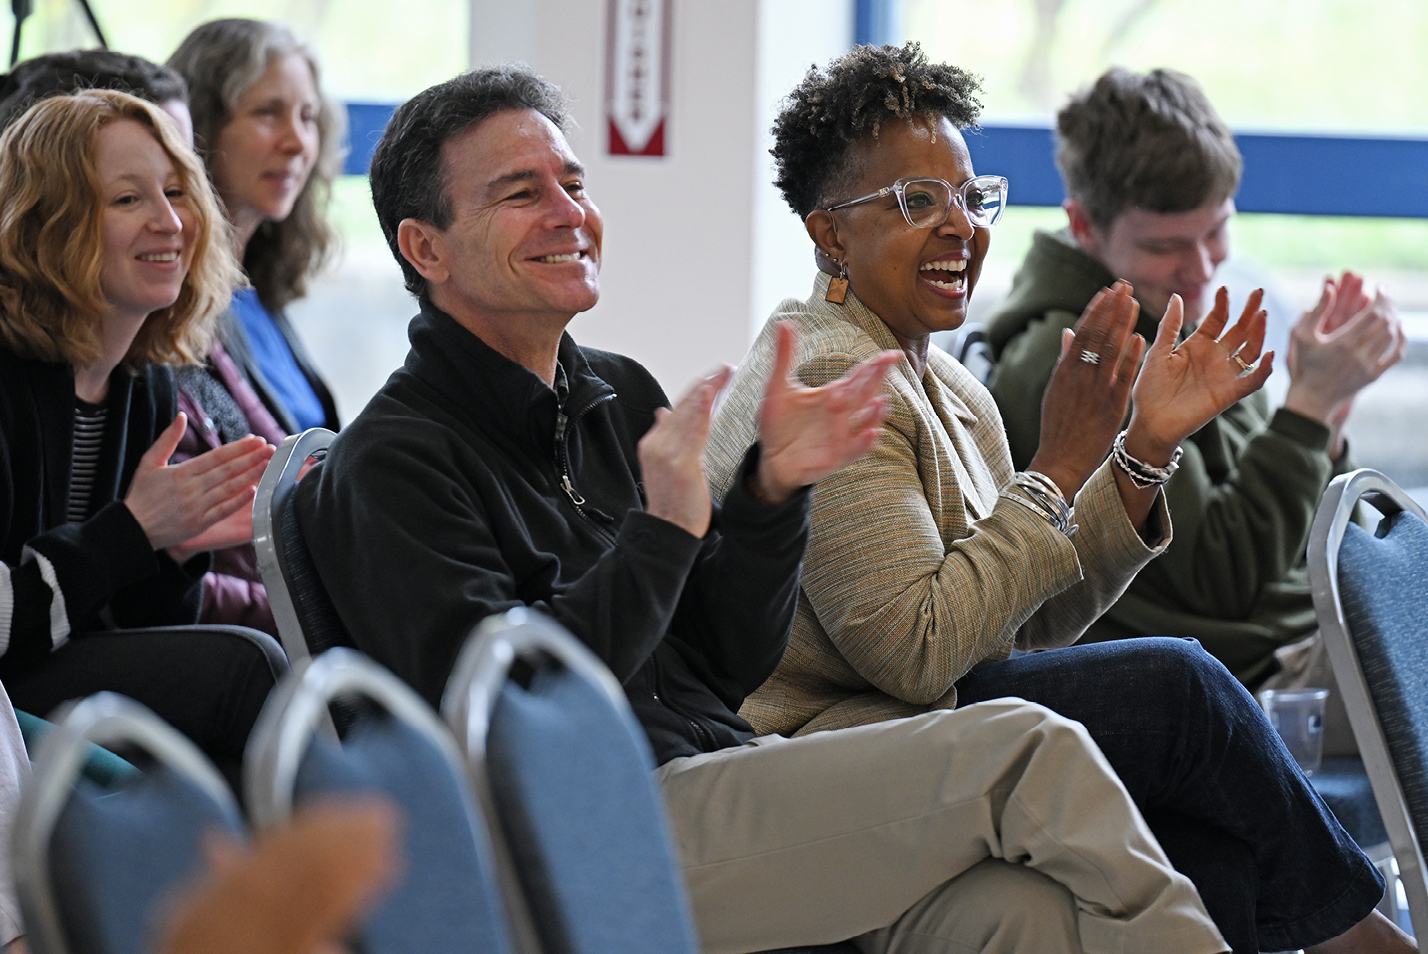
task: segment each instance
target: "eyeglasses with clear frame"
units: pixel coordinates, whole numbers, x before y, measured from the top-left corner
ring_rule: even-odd
[[[831,212],[889,196],[894,194],[905,219],[912,228],[924,229],[937,228],[946,222],[954,205],[962,209],[973,227],[989,228],[999,220],[1006,205],[1009,181],[1001,176],[983,175],[974,177],[955,187],[940,178],[912,177],[904,178],[873,193],[831,206],[823,211]]]

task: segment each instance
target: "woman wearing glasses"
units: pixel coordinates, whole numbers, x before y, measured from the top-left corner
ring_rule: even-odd
[[[1026,472],[1014,473],[1000,419],[987,390],[929,341],[931,333],[960,327],[1006,197],[1005,179],[976,175],[960,131],[977,120],[976,80],[954,67],[928,64],[915,43],[902,49],[862,47],[805,77],[774,126],[779,186],[813,238],[819,270],[810,299],[783,303],[756,341],[715,421],[706,458],[716,495],[722,495],[756,431],[755,416],[778,336],[797,330],[801,343],[795,373],[808,385],[824,385],[879,349],[900,349],[905,360],[890,373],[885,433],[870,455],[817,485],[794,632],[778,672],[740,710],[758,732],[788,735],[860,725],[1011,695],[1038,702],[1087,726],[1178,868],[1193,880],[1234,951],[1284,950],[1363,939],[1362,932],[1392,934],[1386,921],[1370,917],[1383,883],[1307,784],[1248,695],[1219,664],[1189,641],[1151,640],[1106,643],[1011,658],[1012,651],[1066,647],[1119,596],[1136,571],[1165,547],[1171,529],[1160,486],[1174,469],[1180,442],[1224,408],[1257,389],[1269,374],[1272,355],[1259,362],[1264,327],[1257,297],[1229,329],[1226,299],[1177,347],[1181,308],[1173,303],[1153,345],[1131,334],[1137,309],[1124,283],[1104,292],[1089,306],[1046,391],[1039,450]]]

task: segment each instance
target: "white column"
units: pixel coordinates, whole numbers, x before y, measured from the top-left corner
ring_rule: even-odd
[[[471,0],[471,51],[475,65],[522,60],[562,87],[573,100],[571,144],[588,168],[588,185],[606,220],[601,303],[571,324],[571,333],[583,344],[627,354],[646,364],[675,399],[697,375],[723,362],[737,363],[771,308],[785,296],[805,297],[812,278],[811,247],[800,223],[773,189],[768,133],[778,102],[814,62],[823,63],[849,48],[852,34],[852,0],[674,0],[670,109],[665,158],[606,156],[604,103],[606,5],[592,0]]]

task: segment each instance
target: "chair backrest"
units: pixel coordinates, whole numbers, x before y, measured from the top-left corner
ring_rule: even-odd
[[[1428,936],[1428,885],[1425,881],[1425,838],[1428,834],[1428,526],[1423,509],[1383,474],[1365,468],[1333,479],[1321,502],[1311,533],[1308,554],[1313,596],[1319,625],[1398,865],[1418,936]],[[1361,499],[1383,514],[1374,531],[1365,530],[1351,519]]]
[[[990,379],[995,363],[995,359],[983,325],[975,322],[960,329],[955,357],[979,382],[986,384]]]
[[[135,954],[152,949],[165,896],[204,868],[204,838],[214,829],[243,840],[245,831],[237,804],[220,774],[193,744],[136,701],[111,693],[100,693],[63,708],[37,751],[33,776],[21,799],[12,840],[17,886],[30,950],[38,954]],[[81,775],[92,745],[135,747],[152,759],[152,766],[105,789]]]
[[[542,950],[549,954],[690,954],[697,951],[688,905],[652,770],[654,757],[617,681],[594,655],[547,617],[519,607],[480,623],[462,650],[444,696],[442,710],[467,758],[474,785],[493,811],[518,876]]]
[[[293,673],[275,688],[258,721],[245,754],[244,785],[251,817],[258,828],[279,824],[305,802],[347,794],[379,794],[396,804],[404,816],[402,876],[360,930],[360,950],[368,954],[445,951],[478,951],[484,954],[507,954],[511,947],[485,823],[474,804],[460,756],[444,726],[423,700],[392,674],[355,650],[338,648],[295,665]],[[355,704],[355,716],[341,742],[324,737],[322,727],[329,705],[339,698]]]
[[[318,575],[302,535],[294,505],[296,484],[308,459],[322,460],[336,434],[324,428],[312,428],[284,440],[266,468],[255,496],[253,542],[257,554],[259,569],[284,649],[292,662],[315,655],[334,646],[351,646],[351,641]]]

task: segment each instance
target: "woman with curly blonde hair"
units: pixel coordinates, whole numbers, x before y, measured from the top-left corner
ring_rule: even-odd
[[[198,614],[208,551],[250,539],[252,495],[272,447],[251,436],[173,467],[168,462],[188,423],[177,409],[172,366],[204,359],[214,319],[238,279],[221,213],[202,169],[170,117],[148,102],[114,91],[92,90],[38,102],[0,136],[0,356],[0,674],[17,708],[44,714],[65,699],[107,689],[133,696],[186,733],[231,773],[239,766],[243,742],[280,665],[268,637],[174,631],[125,632],[123,628],[192,623]]]

